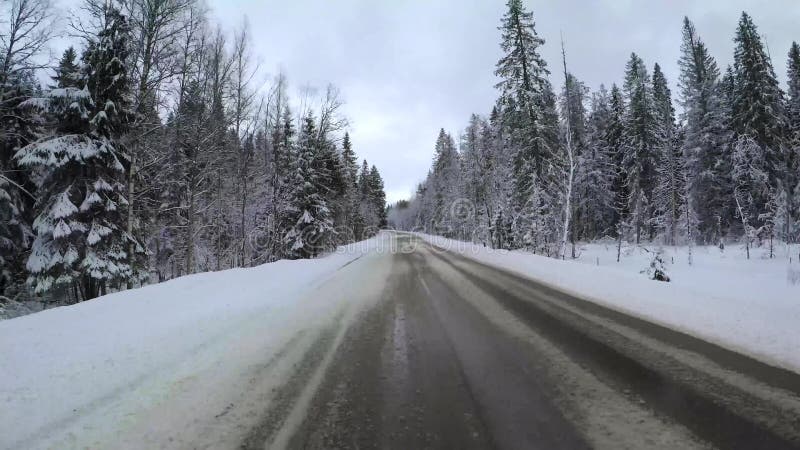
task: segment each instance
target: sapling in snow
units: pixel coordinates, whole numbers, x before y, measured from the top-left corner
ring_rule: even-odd
[[[647,275],[649,279],[659,281],[667,282],[671,281],[666,269],[666,265],[663,259],[663,249],[659,248],[656,252],[652,252],[653,256],[648,267],[641,272]]]

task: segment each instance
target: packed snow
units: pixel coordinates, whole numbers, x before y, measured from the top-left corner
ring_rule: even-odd
[[[582,245],[576,249],[576,260],[559,260],[521,251],[495,250],[480,245],[419,233],[415,234],[434,244],[473,259],[521,274],[607,306],[693,335],[737,351],[749,354],[765,362],[800,372],[800,264],[798,260],[799,246],[781,247],[771,260],[764,249],[754,250],[749,261],[740,246],[729,246],[723,251],[716,247],[692,248],[692,266],[688,264],[687,247],[666,247],[661,254],[671,282],[649,280],[645,273],[657,248],[645,246],[625,246],[617,264],[615,243]]]
[[[342,247],[332,254],[312,260],[279,261],[253,268],[190,275],[156,285],[116,293],[71,306],[62,307],[0,322],[0,448],[97,448],[114,441],[115,448],[124,448],[127,434],[133,447],[144,443],[148,433],[164,435],[152,437],[153,444],[179,438],[182,420],[196,420],[206,411],[212,418],[226,408],[233,392],[241,393],[244,374],[252,372],[254,363],[263,365],[297,339],[310,345],[316,330],[352,309],[358,298],[368,296],[374,299],[388,275],[387,258],[380,255],[392,238],[385,232],[372,239]],[[272,387],[280,384],[278,373],[288,377],[291,370],[284,368],[265,377]],[[201,409],[185,415],[175,410],[183,397],[183,407]],[[209,433],[218,444],[225,436],[221,433]],[[180,397],[189,388],[196,395]],[[267,405],[256,405],[263,411]]]

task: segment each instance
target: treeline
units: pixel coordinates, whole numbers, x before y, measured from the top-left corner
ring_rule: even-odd
[[[509,0],[501,26],[503,56],[495,66],[500,95],[488,118],[473,114],[458,143],[443,129],[437,138],[432,168],[411,202],[392,207],[391,218],[396,226],[482,242],[497,248],[521,248],[562,258],[574,252],[575,241],[607,238],[672,245],[701,243],[724,246],[726,242],[744,241],[748,254],[752,245],[768,245],[771,255],[773,239],[797,243],[800,219],[800,47],[794,42],[788,54],[788,93],[782,91],[760,34],[748,13],[742,14],[736,30],[734,65],[721,70],[688,17],[683,22],[677,103],[659,64],[648,67],[642,58],[633,52],[625,68],[623,83],[591,92],[568,68],[566,51],[560,69],[566,82],[557,96],[549,81],[550,70],[538,51],[545,41],[536,34],[533,17],[518,0]]]
[[[385,224],[385,196],[381,177],[376,167],[358,163],[347,132],[339,91],[331,86],[320,96],[304,95],[298,108],[291,108],[286,78],[279,74],[270,89],[260,89],[246,23],[229,39],[224,31],[212,25],[202,2],[195,0],[85,0],[80,18],[70,22],[71,34],[80,36],[80,49],[68,48],[55,69],[41,62],[54,30],[51,4],[45,0],[14,0],[4,3],[0,76],[0,292],[3,300],[36,298],[66,303],[89,299],[105,293],[201,271],[250,266],[283,258],[310,258],[337,245],[366,237]],[[53,79],[44,86],[36,80],[44,71]]]

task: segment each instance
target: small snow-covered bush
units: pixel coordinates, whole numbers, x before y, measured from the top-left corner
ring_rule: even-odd
[[[645,273],[649,279],[660,281],[669,282],[670,278],[665,267],[665,263],[663,260],[661,251],[657,251],[654,255],[648,267],[640,273]]]

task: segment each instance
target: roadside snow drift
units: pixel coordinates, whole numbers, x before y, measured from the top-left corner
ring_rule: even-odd
[[[628,250],[620,263],[616,263],[616,249],[595,244],[582,247],[579,262],[558,260],[521,251],[494,250],[480,245],[419,233],[415,233],[430,243],[473,259],[526,276],[595,302],[684,332],[737,351],[748,354],[767,363],[800,372],[800,284],[792,284],[787,276],[793,263],[795,270],[800,269],[795,254],[790,264],[788,255],[773,259],[762,259],[759,254],[748,260],[731,247],[723,255],[714,247],[694,249],[694,262],[692,266],[674,255],[675,263],[667,267],[673,282],[666,283],[650,280],[638,272],[647,267],[652,255],[635,247]],[[679,249],[672,249],[672,253],[680,253]]]
[[[112,294],[90,301],[0,322],[0,448],[44,448],[105,447],[112,441],[114,448],[125,447],[125,430],[131,435],[130,446],[148,447],[145,434],[134,433],[143,411],[152,416],[149,433],[158,417],[158,404],[179,396],[192,382],[200,393],[184,403],[187,408],[208,408],[213,416],[228,400],[227,393],[245,390],[237,374],[255,370],[253,364],[263,364],[308,330],[325,326],[335,317],[341,317],[363,290],[373,295],[387,275],[380,261],[390,259],[379,255],[390,244],[391,235],[385,233],[369,240],[339,248],[335,253],[314,260],[280,261],[252,268],[191,275],[156,285]],[[172,440],[189,415],[173,410],[163,415],[162,431]],[[356,269],[361,286],[341,274],[363,256]],[[291,374],[287,368],[270,371],[270,384],[278,383],[275,373]],[[325,287],[333,280],[342,278],[349,286]],[[221,445],[223,436],[213,431],[213,442]],[[155,437],[152,445],[165,445]],[[374,286],[363,286],[371,280]]]

